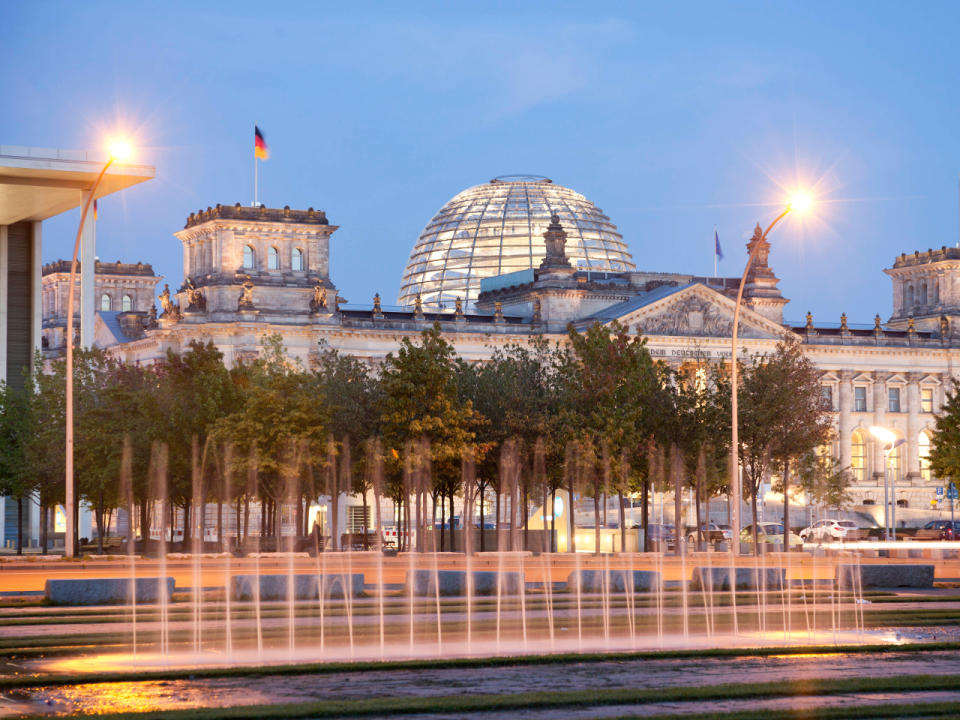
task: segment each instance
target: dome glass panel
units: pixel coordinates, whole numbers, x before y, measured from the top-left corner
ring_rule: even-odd
[[[566,254],[576,270],[619,273],[636,270],[632,258],[617,228],[599,208],[579,193],[539,176],[505,176],[463,191],[446,203],[424,228],[411,252],[404,274],[398,300],[401,305],[412,306],[419,292],[425,309],[451,309],[456,296],[462,298],[465,305],[473,305],[476,301],[482,278],[538,267],[545,254],[544,234],[553,214],[557,214],[567,235]]]

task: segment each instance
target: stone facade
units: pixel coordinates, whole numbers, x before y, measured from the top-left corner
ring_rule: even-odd
[[[219,206],[189,218],[185,229],[175,234],[184,244],[188,281],[170,298],[171,310],[141,338],[111,346],[114,353],[128,361],[149,362],[163,357],[168,349],[184,351],[192,340],[212,341],[230,364],[256,358],[265,336],[279,332],[289,353],[309,365],[322,343],[377,365],[405,338],[414,338],[435,321],[465,361],[484,361],[496,347],[542,335],[552,342],[564,342],[568,325],[580,328],[617,321],[644,333],[651,355],[675,367],[699,359],[728,363],[731,357],[730,334],[739,278],[712,278],[651,272],[595,273],[575,270],[563,257],[563,228],[552,224],[547,231],[550,251],[540,268],[486,280],[473,311],[426,312],[416,306],[404,311],[381,310],[372,295],[370,305],[344,307],[329,277],[328,242],[335,228],[318,212]],[[906,309],[896,300],[907,275],[902,257],[889,273],[895,278],[894,319],[884,327],[878,316],[872,329],[851,328],[843,315],[841,325],[817,325],[809,314],[805,326],[784,325],[782,318],[785,303],[768,262],[769,247],[757,250],[758,264],[748,276],[741,316],[739,352],[742,359],[771,352],[783,337],[795,337],[822,372],[823,391],[832,405],[836,435],[832,452],[854,475],[852,492],[855,502],[882,509],[883,450],[868,431],[873,424],[887,427],[906,441],[891,457],[900,507],[928,511],[938,479],[931,477],[924,459],[931,429],[960,363],[960,340],[951,332],[949,321],[913,326],[896,321]],[[960,276],[960,253],[956,265],[934,253],[941,305],[952,297],[947,291]],[[294,247],[305,251],[303,270],[288,264]],[[278,248],[279,268],[261,264],[271,248]],[[244,267],[243,247],[255,254],[254,266]]]
[[[155,275],[151,265],[143,263],[105,263],[98,260],[95,266],[94,290],[97,313],[114,313],[119,316],[118,322],[127,326],[132,333],[131,338],[142,334],[140,329],[154,303],[154,290],[161,277]],[[42,346],[48,355],[60,354],[65,346],[65,335],[69,287],[70,260],[58,260],[43,266],[41,285],[42,311]],[[74,300],[74,323],[75,333],[79,334],[80,294],[80,265],[78,261]]]

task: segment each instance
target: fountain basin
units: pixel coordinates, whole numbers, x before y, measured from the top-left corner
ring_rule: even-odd
[[[343,598],[345,588],[352,598],[362,594],[364,587],[364,574],[358,573],[345,575],[338,574],[330,575],[304,574],[284,575],[280,574],[262,575],[236,575],[231,578],[231,597],[236,600],[245,601],[255,600],[256,583],[259,578],[259,596],[261,601],[288,601],[291,583],[295,600],[312,600],[319,599],[322,586],[324,598]]]
[[[926,565],[865,564],[861,565],[841,564],[836,567],[836,581],[839,587],[850,588],[853,580],[858,579],[862,588],[896,588],[900,587],[921,588],[932,588],[934,579],[934,565]]]
[[[48,579],[45,584],[45,597],[53,605],[79,606],[92,605],[129,605],[132,601],[131,589],[135,590],[136,604],[158,603],[163,592],[169,602],[176,582],[173,577],[162,578],[138,578],[134,581],[128,578]],[[131,588],[133,581],[136,587]]]
[[[606,590],[610,592],[622,593],[632,589],[635,592],[653,592],[660,584],[660,573],[653,571],[644,571],[610,570],[605,572],[600,570],[580,570],[569,573],[567,584],[569,589],[575,589],[578,584],[582,592],[602,592],[604,588],[604,575],[606,575]]]
[[[406,594],[411,592],[415,596],[434,596],[439,588],[439,596],[466,596],[470,590],[466,571],[442,570],[436,572],[426,569],[418,569],[407,573]],[[521,572],[472,571],[472,593],[476,596],[494,596],[498,594],[498,584],[500,594],[511,595],[518,595],[524,580]]]
[[[692,590],[703,590],[726,591],[731,590],[731,577],[734,577],[735,589],[740,590],[780,590],[786,586],[786,568],[767,568],[737,567],[733,575],[734,568],[726,567],[698,567],[693,568],[692,583]]]

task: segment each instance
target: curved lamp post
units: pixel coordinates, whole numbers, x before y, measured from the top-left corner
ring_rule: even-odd
[[[896,478],[889,473],[890,456],[893,450],[906,442],[902,437],[898,439],[896,434],[887,428],[880,426],[872,426],[868,429],[875,439],[883,443],[884,465],[884,514],[885,526],[884,539],[896,541],[896,505],[895,486]]]
[[[734,312],[731,345],[731,416],[732,420],[730,466],[731,490],[730,494],[731,512],[731,538],[734,545],[734,554],[739,554],[741,522],[740,514],[741,496],[741,488],[739,468],[738,437],[738,380],[737,349],[739,316],[745,284],[758,250],[769,233],[785,216],[794,211],[803,212],[810,208],[811,200],[808,195],[801,194],[794,197],[784,209],[767,227],[749,255],[739,286]]]
[[[74,557],[77,550],[75,543],[75,509],[76,503],[74,481],[73,374],[73,351],[74,347],[73,328],[75,288],[78,253],[86,219],[97,190],[106,172],[115,160],[123,160],[130,155],[130,148],[127,143],[120,141],[113,141],[110,146],[108,158],[89,191],[82,208],[80,221],[72,256],[67,305],[66,346],[66,393],[65,414],[66,436],[65,478],[65,503],[66,527],[64,549],[65,557]]]

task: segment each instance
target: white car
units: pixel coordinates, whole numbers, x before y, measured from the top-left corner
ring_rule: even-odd
[[[855,522],[832,519],[825,519],[817,522],[800,532],[800,537],[806,542],[832,542],[843,541],[856,534],[858,527]]]

